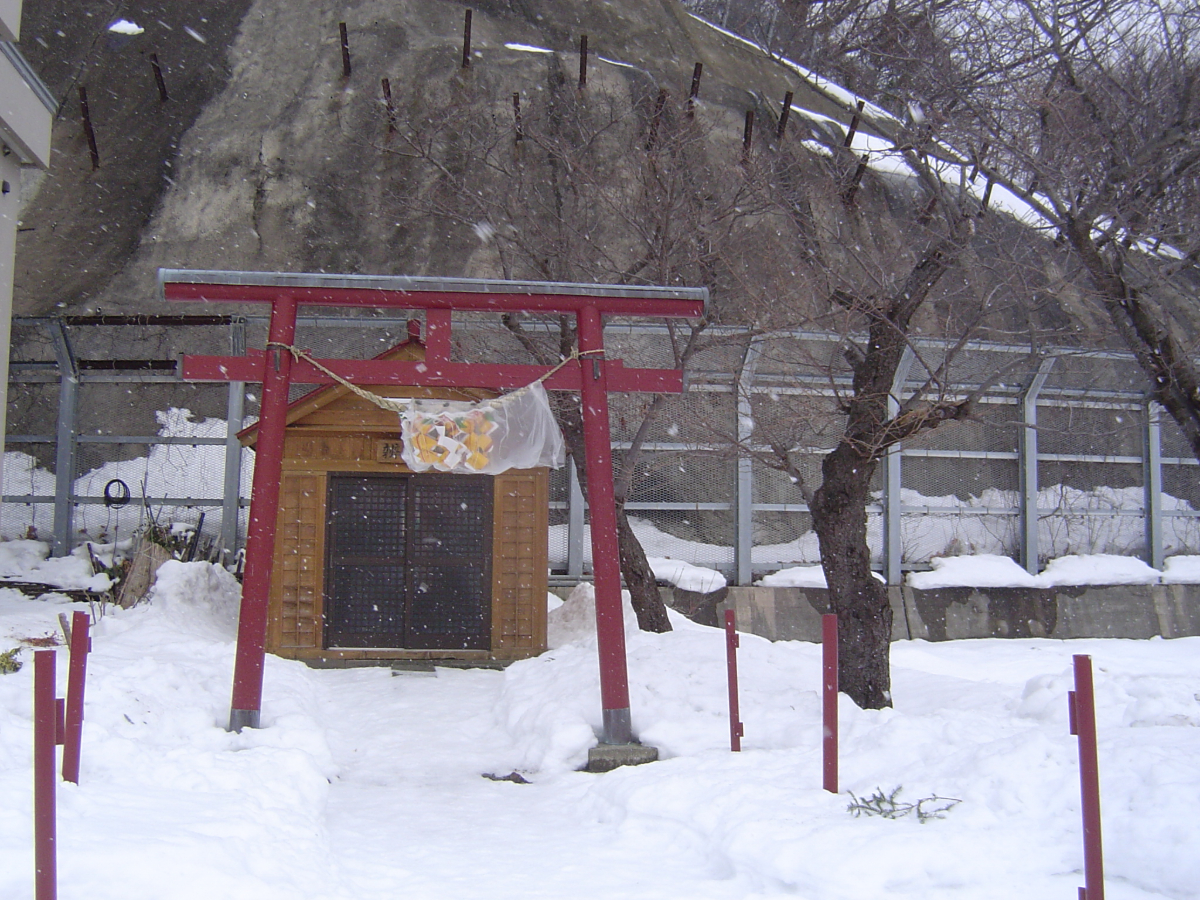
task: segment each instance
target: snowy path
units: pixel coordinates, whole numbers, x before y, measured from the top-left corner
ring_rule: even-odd
[[[612,896],[631,898],[742,898],[754,889],[743,878],[734,878],[706,853],[702,837],[670,820],[628,823],[593,792],[598,777],[584,773],[566,773],[526,785],[489,781],[481,773],[505,776],[513,770],[515,752],[495,719],[504,677],[498,672],[438,669],[437,676],[410,674],[389,677],[378,671],[332,672],[323,706],[335,763],[343,770],[330,792],[326,814],[332,850],[344,869],[346,886],[354,897],[541,898]]]

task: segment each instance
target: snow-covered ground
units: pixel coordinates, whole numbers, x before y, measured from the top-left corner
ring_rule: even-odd
[[[1083,882],[1077,755],[1065,714],[1072,653],[1091,653],[1096,668],[1107,887],[1111,899],[1200,897],[1200,640],[899,642],[893,646],[894,710],[864,712],[842,698],[841,795],[820,790],[819,647],[743,636],[740,655],[744,752],[728,752],[723,635],[679,618],[666,636],[627,630],[633,719],[642,740],[661,748],[662,762],[600,775],[578,772],[601,719],[595,646],[587,631],[586,593],[551,612],[555,649],[503,671],[445,669],[393,676],[387,669],[312,670],[296,662],[267,657],[263,730],[225,732],[238,586],[223,570],[205,563],[168,563],[150,602],[128,611],[110,609],[93,630],[80,784],[59,786],[58,850],[61,897],[111,898],[482,898],[857,898],[1063,898]],[[20,672],[0,676],[0,898],[32,896],[31,651],[25,649]],[[0,652],[56,632],[56,614],[76,609],[63,598],[34,600],[0,589]],[[901,801],[936,795],[961,801],[939,819],[853,817],[849,798],[902,786]],[[60,694],[65,690],[66,652],[59,649]],[[529,784],[487,780],[517,771]]]

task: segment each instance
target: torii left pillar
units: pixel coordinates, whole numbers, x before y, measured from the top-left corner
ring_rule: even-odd
[[[277,524],[286,420],[293,358],[282,346],[292,345],[295,337],[297,305],[289,294],[281,294],[273,305],[269,330],[269,347],[264,361],[260,410],[260,434],[255,463],[246,546],[246,564],[243,575],[243,598],[253,598],[241,606],[229,731],[240,731],[244,727],[259,728],[272,561]]]
[[[610,391],[681,392],[683,374],[677,370],[629,369],[604,357],[603,315],[697,318],[703,315],[708,292],[695,289],[389,277],[159,270],[165,299],[272,303],[267,353],[260,357],[184,357],[183,376],[189,380],[261,382],[263,387],[229,730],[260,726],[265,642],[289,389],[292,383],[332,384],[330,376],[284,349],[294,343],[298,307],[302,304],[426,309],[426,358],[422,362],[319,360],[320,365],[352,383],[367,385],[401,384],[513,389],[545,376],[547,389],[579,391],[581,396],[591,521],[604,745],[630,745],[634,741],[629,703],[607,397]],[[450,360],[451,313],[454,309],[497,312],[520,311],[575,315],[582,358],[552,371],[549,367],[455,363]],[[618,757],[598,761],[601,768],[620,763]]]

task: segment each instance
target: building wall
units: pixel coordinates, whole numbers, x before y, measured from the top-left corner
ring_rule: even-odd
[[[7,373],[9,364],[15,244],[19,217],[19,200],[20,166],[18,157],[6,147],[0,148],[0,179],[3,183],[0,195],[0,372]],[[4,401],[0,406],[0,482],[3,475],[3,457],[6,426],[8,380],[6,376],[3,380]],[[0,66],[5,62],[0,58]]]
[[[22,4],[20,0],[0,0],[0,41],[15,41],[19,40],[20,21]]]
[[[12,314],[15,244],[21,205],[21,165],[45,167],[49,165],[51,127],[52,121],[48,93],[18,52],[6,44],[0,53],[0,193],[0,372],[4,373],[0,412],[0,485],[3,480],[3,456],[6,425],[8,372]],[[21,0],[0,0],[0,42],[15,42],[20,37]]]

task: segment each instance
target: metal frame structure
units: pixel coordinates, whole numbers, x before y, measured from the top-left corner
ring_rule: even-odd
[[[260,726],[267,618],[289,389],[292,383],[333,384],[327,371],[362,386],[390,384],[509,389],[543,379],[546,389],[580,392],[588,482],[605,744],[627,744],[634,741],[629,706],[608,408],[609,391],[682,392],[682,373],[678,370],[630,369],[604,355],[603,315],[697,319],[705,313],[707,290],[404,277],[163,270],[158,275],[164,300],[271,304],[271,317],[267,345],[262,355],[183,357],[183,378],[197,381],[262,382],[263,387],[229,730]],[[425,359],[419,362],[379,360],[319,360],[319,367],[286,351],[294,342],[300,305],[420,309],[426,314]],[[579,357],[558,367],[456,363],[451,360],[452,313],[457,310],[575,314]]]
[[[1060,509],[1037,509],[1037,463],[1114,463],[1142,467],[1145,498],[1141,510],[1081,511],[1086,516],[1137,515],[1146,518],[1146,561],[1160,569],[1164,560],[1164,529],[1181,517],[1200,518],[1200,510],[1163,509],[1164,472],[1195,470],[1196,460],[1163,455],[1169,420],[1159,424],[1159,411],[1139,391],[1105,392],[1048,387],[1046,378],[994,391],[982,401],[1009,406],[1018,425],[1013,450],[926,449],[909,447],[894,450],[885,463],[882,500],[868,511],[881,517],[887,540],[884,561],[890,583],[898,583],[903,573],[896,570],[898,522],[922,514],[963,514],[954,507],[919,507],[900,504],[900,460],[939,459],[1010,463],[1017,468],[1018,506],[972,510],[968,513],[1024,519],[1017,528],[1019,558],[1024,565],[1038,566],[1043,548],[1035,548],[1037,523],[1061,514]],[[10,369],[13,386],[38,383],[56,386],[59,402],[55,426],[40,434],[9,434],[10,449],[39,444],[53,449],[42,458],[59,460],[53,492],[10,492],[4,503],[35,507],[53,515],[54,554],[68,553],[76,539],[73,522],[81,505],[103,505],[105,498],[75,493],[76,459],[81,447],[109,444],[225,445],[224,494],[211,497],[185,493],[145,498],[152,507],[175,506],[223,509],[220,544],[230,555],[239,547],[238,511],[248,503],[240,498],[241,446],[236,437],[246,410],[246,383],[230,382],[225,403],[228,428],[225,437],[175,437],[82,433],[76,406],[89,407],[89,387],[114,384],[180,384],[172,361],[162,359],[163,367],[134,369],[102,368],[71,343],[84,327],[130,325],[219,325],[232,355],[244,354],[248,333],[265,334],[266,318],[255,316],[124,317],[104,316],[15,320],[20,327],[36,327],[46,349],[42,360],[15,361]],[[1045,453],[1038,446],[1038,410],[1079,404],[1131,411],[1141,409],[1143,445],[1138,455],[1090,455],[1079,453]],[[730,565],[718,564],[735,583],[750,584],[757,571],[752,562],[754,517],[769,513],[804,514],[805,504],[754,502],[755,464],[742,456],[728,488],[734,502],[627,502],[626,509],[633,513],[675,510],[682,513],[704,511],[728,514],[737,526]],[[749,411],[750,396],[780,390],[778,376],[763,375],[761,366],[744,366],[736,379],[727,372],[694,372],[688,384],[689,392],[738,392],[727,430],[732,433],[739,423],[732,416]],[[568,473],[565,496],[551,503],[567,525],[567,537],[556,569],[572,582],[585,576],[586,503],[577,481]],[[661,325],[612,323],[605,328],[608,342],[666,334]],[[324,314],[300,316],[297,323],[304,328],[362,328],[365,319]],[[644,445],[647,452],[705,451],[727,455],[729,447],[662,442]],[[798,378],[785,391],[818,393],[825,388]],[[972,352],[1019,352],[1020,348],[981,344]],[[1048,357],[1041,373],[1053,375],[1061,371]],[[403,319],[388,320],[402,329]],[[614,451],[626,446],[615,441]]]
[[[50,542],[53,556],[67,555],[75,544],[75,508],[80,505],[106,504],[106,498],[77,495],[73,489],[79,448],[83,444],[182,445],[222,445],[226,448],[222,496],[212,498],[177,496],[147,497],[142,499],[151,506],[206,506],[223,508],[220,544],[231,555],[238,546],[238,510],[243,505],[240,500],[241,445],[237,438],[245,412],[245,383],[230,383],[226,408],[227,433],[224,438],[175,438],[158,435],[82,434],[79,424],[79,395],[84,386],[99,384],[172,384],[180,381],[170,360],[168,368],[142,368],[149,360],[132,361],[133,368],[89,369],[87,360],[78,360],[67,327],[88,323],[107,328],[125,326],[167,325],[180,328],[218,325],[229,328],[230,352],[238,354],[245,352],[246,320],[240,317],[100,316],[96,317],[18,318],[14,324],[25,325],[41,324],[46,328],[53,352],[55,363],[11,363],[12,383],[50,382],[59,384],[57,416],[54,435],[9,435],[6,442],[14,447],[41,444],[55,445],[55,491],[52,497],[32,495],[3,497],[4,502],[31,504],[53,503],[53,522]]]
[[[1039,484],[1038,467],[1037,401],[1056,360],[1051,356],[1041,362],[1037,371],[1021,393],[1022,428],[1020,434],[1020,469],[1021,563],[1029,574],[1037,574],[1039,570],[1038,521],[1037,497]]]

